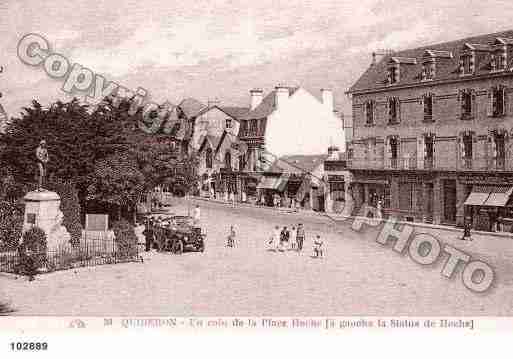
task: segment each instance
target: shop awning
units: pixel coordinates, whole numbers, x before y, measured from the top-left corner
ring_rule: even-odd
[[[464,203],[464,205],[482,206],[485,203],[489,196],[491,192],[491,188],[490,187],[478,186],[474,186],[474,187]]]
[[[474,187],[464,203],[464,205],[484,206],[501,207],[505,207],[510,197],[513,192],[513,186],[474,186]]]
[[[494,187],[488,198],[484,204],[484,205],[489,206],[502,207],[506,206],[507,203],[513,191],[513,187],[509,186],[497,186],[499,187]]]

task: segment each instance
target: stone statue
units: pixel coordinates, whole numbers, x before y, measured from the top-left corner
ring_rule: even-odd
[[[46,175],[47,165],[49,158],[48,151],[46,146],[46,142],[45,140],[41,140],[39,145],[37,149],[36,150],[36,155],[38,163],[39,174],[38,179],[38,191],[42,191],[44,182]]]

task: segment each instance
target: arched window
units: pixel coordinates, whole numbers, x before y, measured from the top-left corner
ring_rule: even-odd
[[[225,168],[229,170],[231,170],[231,154],[228,150],[225,154]]]
[[[205,157],[206,164],[206,168],[212,169],[212,150],[211,148],[207,148],[206,153],[206,159]]]

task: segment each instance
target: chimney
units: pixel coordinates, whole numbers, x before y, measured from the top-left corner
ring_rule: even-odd
[[[280,106],[282,106],[288,101],[289,95],[289,88],[283,85],[279,85],[275,87],[275,104],[276,108],[280,108]]]
[[[263,93],[262,89],[254,89],[250,90],[250,110],[254,110],[262,101],[263,97]]]
[[[331,90],[327,89],[321,89],[322,103],[329,112],[332,113],[334,109],[333,106],[333,94]]]

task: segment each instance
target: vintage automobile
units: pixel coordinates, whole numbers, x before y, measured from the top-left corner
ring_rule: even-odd
[[[175,254],[181,254],[185,251],[196,251],[203,252],[205,248],[204,239],[205,241],[206,234],[202,233],[201,227],[196,226],[192,217],[186,216],[173,215],[168,217],[160,217],[155,227],[155,235],[154,244],[158,251],[169,251]]]

